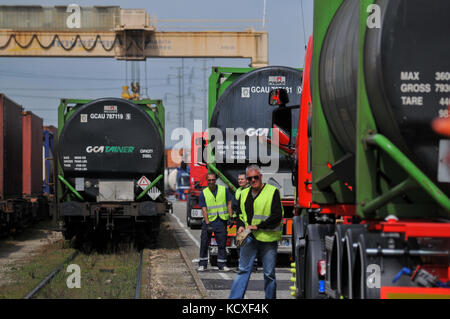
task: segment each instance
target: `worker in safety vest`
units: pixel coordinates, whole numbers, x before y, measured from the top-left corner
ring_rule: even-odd
[[[238,182],[239,188],[236,190],[234,199],[232,203],[233,213],[233,218],[236,218],[237,216],[236,212],[238,209],[239,205],[239,201],[242,190],[250,186],[246,178],[246,173],[244,172],[238,174]]]
[[[208,186],[202,192],[199,197],[199,205],[202,209],[203,217],[201,236],[200,253],[199,266],[198,271],[203,271],[207,269],[208,259],[208,252],[212,233],[214,233],[218,248],[217,264],[220,271],[231,271],[226,265],[226,250],[227,224],[231,222],[232,214],[232,196],[228,189],[220,185],[216,185],[216,175],[212,173],[207,173],[207,182]]]
[[[235,191],[235,196],[232,203],[233,213],[233,219],[237,218],[237,212],[239,208],[239,202],[240,196],[243,190],[246,188],[250,187],[250,183],[247,180],[245,171],[238,174],[238,182],[239,188]],[[253,270],[255,273],[257,270],[257,258],[255,258]],[[240,248],[237,248],[238,257],[240,254]]]
[[[245,294],[252,270],[254,261],[257,255],[261,258],[263,265],[265,297],[268,299],[276,299],[276,280],[275,271],[278,243],[282,235],[282,219],[284,214],[279,190],[276,187],[269,184],[263,184],[261,170],[257,165],[251,165],[246,169],[247,179],[250,183],[251,187],[244,189],[241,193],[239,203],[239,209],[238,234],[247,229],[252,231],[243,245],[240,250],[239,269],[232,286],[229,299],[242,299]]]

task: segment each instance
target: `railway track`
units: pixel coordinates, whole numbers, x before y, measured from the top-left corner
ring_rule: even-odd
[[[135,299],[140,299],[141,291],[141,286],[142,270],[143,258],[143,254],[144,250],[142,249],[140,252],[139,262],[137,274],[136,288],[135,295]]]
[[[26,299],[30,299],[34,296],[45,286],[54,278],[54,276],[58,274],[64,266],[67,263],[71,262],[79,253],[79,251],[76,251],[68,257],[57,267],[45,278],[32,290],[23,298]]]
[[[34,288],[29,292],[25,295],[24,299],[29,299],[36,298],[39,294],[45,287],[49,286],[50,282],[56,277],[67,264],[74,262],[77,257],[81,255],[79,251],[76,251],[69,256],[60,264],[52,271]],[[139,253],[139,258],[137,270],[136,282],[134,292],[134,299],[140,299],[141,295],[142,274],[143,260],[144,250],[142,249]],[[113,272],[113,270],[103,269],[103,272],[109,272],[109,271]],[[85,258],[88,255],[84,255]],[[91,272],[90,276],[91,274],[95,272]]]
[[[124,298],[149,299],[190,299],[209,298],[208,294],[193,266],[184,248],[184,242],[180,242],[175,234],[176,230],[168,226],[168,218],[164,221],[158,240],[158,245],[155,247],[138,250],[129,246],[118,246],[112,253],[103,253],[98,250],[84,249],[68,252],[55,262],[53,267],[47,267],[47,272],[40,272],[33,285],[22,292],[25,299],[120,299]],[[71,283],[76,284],[75,273],[72,265],[77,265],[79,269],[79,287],[71,288]],[[43,267],[38,263],[36,267]]]

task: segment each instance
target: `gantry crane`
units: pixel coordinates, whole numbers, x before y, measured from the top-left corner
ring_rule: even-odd
[[[107,6],[79,7],[75,5],[50,7],[38,6],[0,6],[0,57],[113,57],[120,60],[144,60],[148,57],[214,57],[251,58],[251,67],[259,67],[266,66],[268,62],[267,32],[250,30],[233,32],[229,31],[196,31],[190,32],[180,31],[158,31],[145,10],[141,9],[123,9],[117,6]]]

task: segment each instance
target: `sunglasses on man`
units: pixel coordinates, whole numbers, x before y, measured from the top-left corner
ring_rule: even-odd
[[[261,178],[260,177],[259,175],[254,175],[256,176],[247,176],[246,178],[248,182],[249,180],[249,182],[253,180],[253,178],[256,182],[257,181]]]

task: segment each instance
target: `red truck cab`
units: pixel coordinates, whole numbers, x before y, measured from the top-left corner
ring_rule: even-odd
[[[189,228],[200,228],[203,218],[202,211],[198,203],[199,197],[201,192],[207,185],[206,177],[208,170],[206,163],[203,158],[207,137],[207,132],[195,132],[192,134],[191,147],[191,155],[190,178],[190,186],[188,192],[186,208],[186,222]]]

